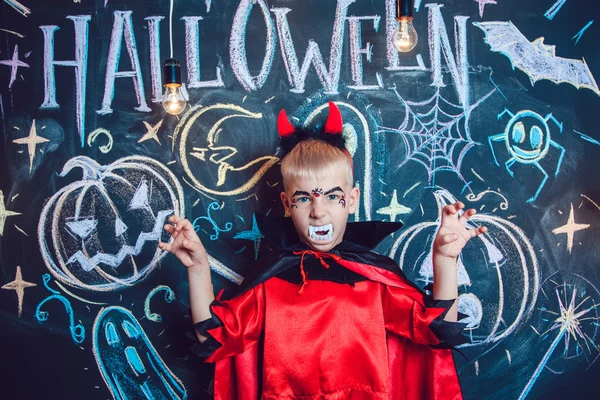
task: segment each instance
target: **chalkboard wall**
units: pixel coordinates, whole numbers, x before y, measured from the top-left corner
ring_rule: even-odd
[[[413,52],[398,55],[391,45],[394,17],[394,0],[256,0],[174,1],[172,19],[172,53],[180,60],[188,108],[176,118],[161,109],[161,64],[170,54],[170,2],[163,0],[118,2],[111,0],[4,0],[0,6],[0,107],[2,123],[0,193],[0,397],[10,399],[211,398],[211,367],[189,355],[186,270],[175,258],[156,249],[165,218],[174,212],[190,218],[209,252],[215,290],[237,286],[255,260],[268,251],[253,216],[255,212],[282,215],[275,118],[284,107],[295,125],[323,123],[329,101],[336,101],[342,113],[362,197],[354,220],[403,221],[406,228],[383,242],[376,250],[397,260],[409,277],[423,286],[432,281],[431,244],[443,205],[459,199],[479,211],[471,223],[489,227],[489,234],[473,240],[459,258],[460,310],[468,315],[470,343],[455,357],[466,399],[576,398],[597,387],[600,343],[600,253],[596,247],[600,218],[600,134],[596,123],[600,112],[600,55],[598,48],[600,6],[593,0],[415,0],[415,24],[420,40]]]

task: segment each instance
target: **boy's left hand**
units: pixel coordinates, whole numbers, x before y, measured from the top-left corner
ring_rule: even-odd
[[[467,229],[466,224],[471,217],[476,214],[476,209],[469,209],[463,212],[461,216],[458,216],[458,212],[466,206],[461,202],[457,202],[453,204],[445,206],[442,211],[442,215],[440,227],[434,240],[433,249],[433,255],[441,256],[456,259],[468,241],[474,237],[487,232],[487,227],[480,227],[473,229]]]

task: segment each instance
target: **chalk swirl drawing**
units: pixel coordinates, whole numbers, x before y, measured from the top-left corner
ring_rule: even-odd
[[[503,141],[511,158],[503,164],[513,179],[515,174],[510,167],[517,162],[523,164],[530,164],[536,167],[545,175],[533,196],[527,200],[528,204],[536,200],[548,178],[548,174],[545,170],[539,163],[547,154],[551,146],[561,152],[555,170],[554,176],[558,175],[565,153],[565,149],[559,144],[551,139],[551,132],[548,124],[548,120],[554,122],[562,133],[563,125],[549,113],[545,118],[530,110],[524,110],[520,111],[515,114],[506,109],[501,113],[497,115],[499,120],[504,114],[508,114],[511,118],[507,124],[504,132],[499,134],[492,135],[488,137],[488,141],[495,164],[499,166],[495,151],[494,152],[493,142]]]
[[[109,291],[132,286],[149,275],[167,253],[160,250],[157,245],[160,240],[168,240],[161,227],[171,213],[184,214],[183,191],[175,176],[162,164],[148,157],[134,156],[122,158],[105,167],[85,156],[78,156],[67,161],[61,173],[63,177],[76,168],[81,168],[83,175],[82,180],[71,183],[52,196],[43,208],[38,225],[38,238],[42,257],[51,274],[59,281],[75,288],[97,291]]]
[[[495,343],[508,336],[529,319],[534,309],[540,286],[540,273],[536,256],[530,241],[518,226],[502,218],[493,215],[477,214],[469,219],[468,228],[474,228],[482,225],[488,227],[489,233],[479,236],[467,245],[459,258],[458,282],[467,292],[460,295],[458,301],[459,311],[467,315],[468,330],[472,342],[461,346],[466,347]],[[433,239],[440,223],[441,208],[458,200],[444,188],[433,193],[439,209],[436,221],[419,223],[405,230],[394,242],[388,255],[397,261],[406,274],[411,280],[429,283],[433,281],[433,267],[431,257]]]
[[[214,233],[210,235],[210,240],[216,240],[219,238],[220,232],[230,232],[233,226],[232,222],[227,222],[224,228],[219,228],[217,224],[213,219],[210,212],[212,210],[217,210],[222,209],[218,202],[211,202],[207,208],[207,216],[201,216],[195,219],[192,224],[197,233],[200,229],[199,221],[204,220],[208,221],[212,226]]]
[[[548,80],[555,83],[569,83],[578,89],[583,88],[590,89],[600,96],[600,90],[585,60],[570,59],[557,57],[555,46],[543,44],[544,38],[540,37],[531,42],[526,38],[512,22],[495,21],[475,22],[472,24],[484,31],[485,37],[485,42],[490,45],[491,51],[500,53],[510,59],[512,68],[516,68],[528,75],[533,86],[538,80]]]
[[[195,190],[208,195],[234,196],[242,194],[253,188],[262,177],[273,165],[279,161],[278,157],[268,155],[262,156],[246,161],[247,154],[252,152],[247,149],[240,154],[234,143],[223,144],[224,129],[220,126],[230,119],[234,129],[226,131],[236,135],[243,135],[246,144],[256,142],[256,140],[248,142],[246,137],[254,135],[257,140],[262,138],[257,134],[261,130],[253,129],[251,125],[234,124],[236,118],[262,120],[263,114],[251,112],[240,106],[233,104],[215,104],[208,107],[194,106],[184,115],[175,129],[173,136],[173,149],[178,154],[180,162],[188,182]],[[256,152],[264,154],[264,149],[256,149]]]
[[[43,274],[43,283],[47,290],[51,292],[52,294],[40,302],[36,308],[35,317],[38,321],[43,322],[47,321],[50,313],[46,311],[42,311],[42,307],[48,302],[52,300],[57,300],[62,303],[69,318],[69,328],[73,341],[78,344],[82,343],[85,338],[85,328],[82,323],[75,324],[74,320],[73,309],[68,299],[61,295],[61,293],[49,287],[48,284],[51,279],[50,274]]]
[[[152,298],[159,292],[164,291],[165,293],[164,298],[167,303],[171,303],[175,299],[175,295],[171,288],[165,285],[159,285],[150,292],[145,299],[144,308],[145,315],[148,320],[155,322],[162,322],[162,315],[155,313],[150,312],[150,302]]]
[[[173,373],[162,360],[141,326],[129,310],[115,305],[101,310],[96,318],[93,328],[93,353],[100,372],[111,394],[115,400],[139,399],[173,399],[182,400],[187,398],[187,392],[182,382]]]

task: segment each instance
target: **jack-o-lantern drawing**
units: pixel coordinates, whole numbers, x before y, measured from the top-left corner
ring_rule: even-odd
[[[458,301],[459,311],[467,315],[466,323],[471,342],[462,347],[475,346],[498,342],[513,332],[531,317],[540,287],[540,275],[537,259],[531,243],[520,228],[509,221],[493,215],[477,214],[470,218],[468,225],[472,228],[482,225],[488,227],[489,233],[476,237],[468,243],[458,260],[458,284],[467,292],[460,295]],[[409,279],[426,284],[432,282],[433,274],[431,255],[433,241],[440,222],[439,218],[434,222],[424,222],[412,226],[403,232],[395,241],[389,253],[389,257],[395,258]],[[434,192],[438,207],[438,216],[445,205],[454,203],[458,200],[444,189]]]
[[[88,157],[80,156],[71,159],[64,166],[61,176],[65,175],[75,168],[82,168],[83,179],[70,184],[51,197],[42,210],[38,226],[38,236],[41,252],[48,269],[56,279],[75,288],[98,291],[108,291],[132,286],[148,275],[166,254],[157,247],[159,240],[169,240],[162,228],[170,214],[184,215],[183,194],[181,186],[171,171],[164,165],[148,157],[134,156],[122,158],[107,166],[102,166]]]

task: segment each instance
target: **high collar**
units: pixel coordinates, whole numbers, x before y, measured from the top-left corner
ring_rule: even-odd
[[[389,235],[399,230],[404,224],[397,222],[365,221],[367,222],[359,222],[347,223],[343,241],[330,250],[330,252],[343,252],[347,251],[362,252],[370,251]],[[272,217],[260,214],[256,214],[256,218],[259,229],[261,233],[273,248],[280,251],[297,251],[310,250],[310,247],[301,241],[291,219],[284,217]]]

